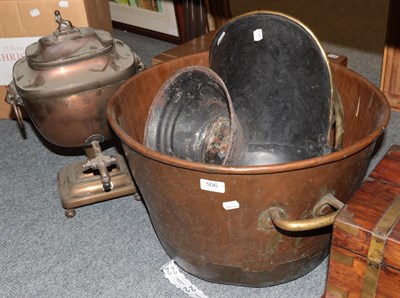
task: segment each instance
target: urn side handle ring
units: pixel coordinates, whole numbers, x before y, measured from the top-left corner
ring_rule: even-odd
[[[284,231],[297,232],[312,230],[332,225],[336,217],[345,204],[340,201],[331,194],[328,194],[323,197],[320,200],[314,207],[312,213],[314,217],[306,219],[288,220],[285,210],[279,207],[270,207],[261,214],[259,218],[259,225],[262,229],[267,230],[276,228],[276,227]],[[337,210],[333,212],[328,213],[332,208]]]
[[[23,102],[21,97],[19,95],[15,89],[15,86],[13,82],[7,86],[7,91],[6,102],[11,105],[13,111],[15,115],[17,121],[21,129],[25,128],[24,127],[24,122],[20,106],[23,106]]]

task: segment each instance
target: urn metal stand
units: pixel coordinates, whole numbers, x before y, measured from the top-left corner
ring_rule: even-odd
[[[101,148],[99,139],[105,139],[101,136],[96,134],[95,138],[91,138],[90,145],[84,147],[88,160],[81,160],[65,166],[59,170],[57,177],[58,183],[58,190],[60,195],[62,207],[66,209],[64,214],[69,218],[74,217],[76,213],[75,208],[92,204],[115,198],[133,194],[136,199],[140,199],[130,173],[127,165],[123,156],[119,154],[112,156],[103,155]]]

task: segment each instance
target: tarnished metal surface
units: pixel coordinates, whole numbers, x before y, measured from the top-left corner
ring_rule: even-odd
[[[145,144],[150,148],[175,157],[191,161],[222,165],[230,165],[240,155],[243,142],[240,125],[237,121],[232,105],[230,96],[222,79],[210,69],[202,66],[190,66],[180,70],[164,83],[155,97],[148,115],[145,131]]]
[[[146,119],[154,97],[163,83],[179,69],[191,65],[209,65],[207,52],[156,65],[133,77],[117,91],[109,103],[107,111],[109,121],[114,131],[121,138],[131,171],[148,209],[151,220],[159,238],[168,255],[187,271],[204,279],[215,282],[257,286],[265,286],[282,283],[296,278],[310,271],[322,261],[328,252],[330,237],[329,230],[322,229],[309,232],[286,232],[274,229],[266,231],[260,228],[258,220],[262,212],[274,206],[284,209],[290,221],[312,217],[313,208],[320,198],[330,193],[344,203],[359,186],[365,173],[377,138],[382,134],[389,120],[390,108],[385,98],[377,88],[354,72],[338,65],[331,65],[332,74],[343,104],[345,132],[343,136],[343,148],[331,154],[305,160],[275,165],[230,167],[186,161],[152,150],[143,145]],[[236,200],[235,209],[224,209],[224,203]],[[209,189],[201,189],[205,180]]]
[[[128,167],[122,155],[116,155],[115,158],[117,162],[115,166],[109,169],[108,173],[111,179],[113,186],[111,190],[105,192],[104,190],[100,175],[96,175],[91,171],[83,171],[86,160],[77,161],[66,166],[59,170],[58,175],[58,189],[61,199],[61,206],[67,210],[66,214],[69,218],[68,214],[75,208],[111,199],[122,196],[133,194],[137,192],[136,187],[132,179]]]
[[[24,106],[29,116],[39,131],[50,143],[65,147],[85,147],[89,160],[82,162],[76,162],[61,169],[58,174],[58,183],[62,206],[67,209],[65,215],[72,218],[75,214],[74,208],[134,193],[136,188],[122,156],[113,157],[102,155],[100,143],[112,137],[106,116],[106,106],[112,95],[123,82],[144,68],[140,58],[121,41],[115,39],[108,32],[91,28],[75,28],[70,21],[62,19],[58,10],[54,17],[59,26],[52,34],[41,38],[26,48],[25,56],[16,62],[13,69],[13,80],[9,86],[8,101],[13,107],[20,125],[23,126],[23,120],[20,114],[19,106]]]
[[[271,207],[262,214],[259,221],[262,228],[271,229],[275,227],[285,231],[292,232],[308,231],[310,230],[323,228],[332,225],[336,216],[344,205],[343,203],[338,200],[331,194],[327,194],[315,205],[312,214],[313,217],[305,219],[291,220],[286,220],[287,216],[284,210],[278,207]],[[328,214],[331,209],[332,206],[336,211]]]
[[[106,31],[75,27],[68,21],[62,19],[56,11],[56,17],[59,27],[53,34],[43,37],[26,48],[26,56],[16,62],[13,69],[13,80],[12,85],[22,102],[16,103],[25,107],[30,117],[42,135],[53,144],[66,147],[74,147],[83,146],[87,137],[94,134],[101,134],[108,139],[111,135],[106,118],[105,111],[108,100],[118,87],[127,79],[142,69],[143,65],[138,56],[131,52],[130,48],[122,42],[115,39]]]
[[[334,89],[327,57],[317,38],[303,23],[287,15],[269,11],[257,11],[239,16],[233,19],[218,30],[210,47],[210,66],[224,81],[232,99],[233,107],[243,130],[245,148],[241,160],[234,164],[241,166],[275,164],[294,161],[323,155],[331,152],[332,148],[329,143],[329,132],[334,107],[332,97]]]

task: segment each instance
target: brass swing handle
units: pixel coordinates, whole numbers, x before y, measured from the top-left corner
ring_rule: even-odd
[[[327,194],[316,204],[313,210],[313,214],[315,217],[307,219],[293,220],[287,220],[285,211],[279,207],[271,207],[262,213],[259,220],[260,226],[265,229],[273,229],[275,226],[282,230],[294,232],[305,231],[316,229],[332,225],[338,213],[344,205],[343,203],[330,194]],[[338,210],[327,214],[326,214],[332,207]]]

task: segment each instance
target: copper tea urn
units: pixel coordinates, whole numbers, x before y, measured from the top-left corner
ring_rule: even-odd
[[[58,24],[58,29],[48,36],[43,37],[26,48],[25,56],[16,62],[13,68],[13,80],[10,84],[7,101],[12,105],[19,123],[24,126],[19,106],[23,106],[40,133],[52,144],[63,147],[85,147],[89,160],[72,165],[59,172],[59,188],[63,207],[67,209],[67,216],[74,216],[73,208],[133,192],[135,189],[122,157],[118,156],[113,157],[105,156],[101,153],[100,143],[111,138],[112,134],[106,116],[106,106],[112,95],[123,82],[144,68],[140,59],[128,46],[105,31],[91,28],[77,28],[69,21],[63,19],[57,10],[54,18]],[[125,172],[121,181],[121,171]],[[117,168],[113,171],[109,171],[111,167]]]

